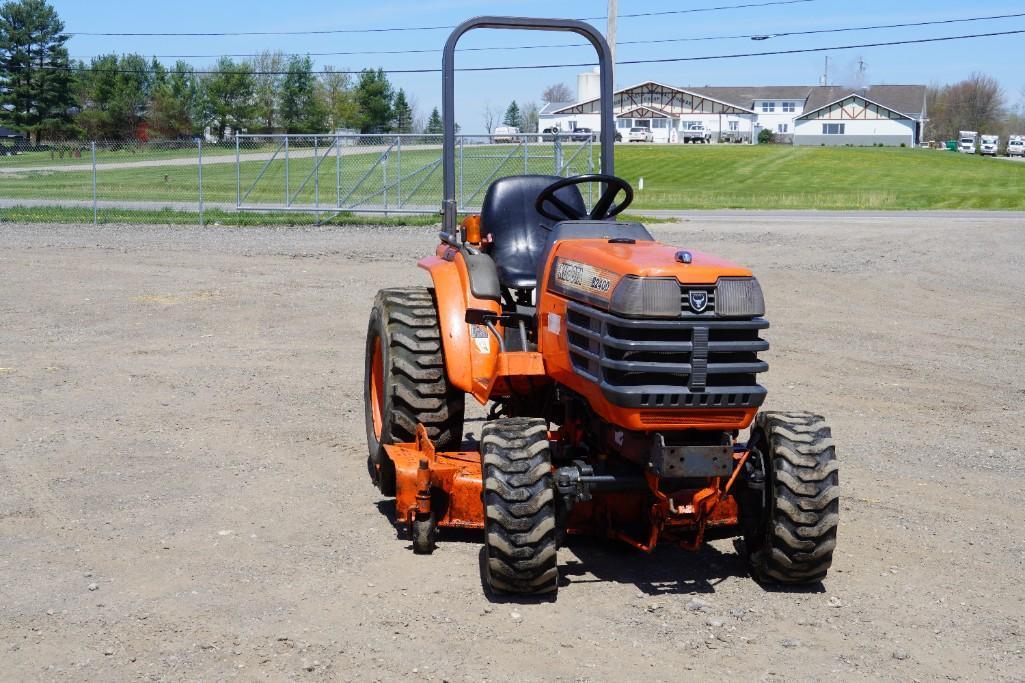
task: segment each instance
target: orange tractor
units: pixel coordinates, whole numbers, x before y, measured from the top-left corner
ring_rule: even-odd
[[[820,416],[802,412],[758,412],[767,394],[756,378],[768,367],[757,355],[769,348],[759,333],[768,327],[760,285],[749,270],[703,253],[658,243],[640,223],[615,220],[634,197],[629,183],[613,174],[612,82],[608,45],[594,27],[579,21],[490,17],[468,20],[453,32],[444,51],[443,229],[435,254],[420,261],[434,286],[381,290],[374,301],[366,343],[365,401],[370,473],[383,494],[395,496],[398,521],[408,526],[416,553],[432,552],[438,527],[484,529],[486,583],[495,591],[523,594],[554,592],[558,586],[557,549],[568,534],[602,534],[648,552],[664,541],[696,551],[708,539],[739,536],[752,574],[758,581],[792,583],[819,582],[830,567],[838,520],[838,472],[830,430]],[[601,174],[568,177],[529,175],[499,178],[488,188],[480,213],[457,224],[454,175],[453,58],[458,37],[475,28],[562,30],[582,34],[597,50],[601,67]],[[463,446],[464,399],[467,394],[491,409],[477,442]],[[578,187],[591,182],[600,185],[598,199],[588,208]],[[740,431],[750,427],[749,439],[739,442]]]

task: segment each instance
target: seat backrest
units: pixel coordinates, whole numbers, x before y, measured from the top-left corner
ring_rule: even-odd
[[[493,242],[489,248],[489,253],[495,261],[501,285],[513,289],[535,288],[538,263],[547,241],[548,231],[541,225],[550,226],[555,222],[540,215],[535,208],[535,202],[542,190],[562,178],[557,176],[535,175],[502,177],[492,183],[484,197],[481,214],[482,232],[492,235]],[[577,186],[569,186],[558,191],[557,196],[572,207],[585,211],[583,199]]]

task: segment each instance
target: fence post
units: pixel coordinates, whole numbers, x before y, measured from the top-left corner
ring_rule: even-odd
[[[554,175],[561,176],[562,174],[563,158],[563,153],[560,136],[558,132],[556,132],[553,137],[553,154],[555,167],[554,170]]]
[[[460,137],[458,147],[458,185],[457,210],[462,207],[463,199],[463,182],[464,152],[463,147],[464,141],[464,137]]]
[[[314,136],[314,153],[315,151],[313,162],[314,173],[315,201],[315,207],[317,210],[317,221],[319,222],[320,218],[319,209],[319,177],[320,173],[319,146],[319,136]]]
[[[236,133],[235,137],[236,155],[236,210],[240,209],[241,201],[241,178],[240,155],[240,139],[238,134]]]
[[[396,141],[397,150],[396,169],[396,175],[395,173],[397,187],[396,192],[396,200],[397,206],[400,210],[402,207],[402,197],[401,184],[402,174],[401,163],[402,159],[401,136],[397,136]]]
[[[528,150],[528,145],[527,138],[525,135],[522,139],[523,152],[524,162],[524,175],[529,175]]]
[[[93,224],[98,225],[97,210],[97,176],[96,153],[96,145],[95,141],[91,141],[92,182],[93,216]]]
[[[198,187],[199,215],[200,227],[205,227],[204,212],[203,181],[203,158],[202,137],[197,137],[198,161]]]
[[[289,175],[289,138],[286,133],[284,141],[285,165],[285,209],[290,206]]]
[[[384,205],[384,215],[388,216],[388,163],[390,154],[386,151],[383,158],[382,168],[383,182],[382,181]]]
[[[341,166],[340,139],[336,130],[335,135],[336,167],[336,208],[340,208],[340,192],[341,180],[340,176]]]

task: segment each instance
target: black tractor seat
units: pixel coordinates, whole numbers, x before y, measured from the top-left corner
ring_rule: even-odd
[[[481,221],[484,231],[491,234],[493,241],[488,252],[495,262],[500,284],[509,289],[532,289],[536,287],[538,264],[547,242],[553,221],[540,215],[533,205],[543,189],[562,178],[558,176],[538,175],[522,175],[500,178],[493,182],[484,197],[481,214]],[[564,188],[557,193],[557,197],[572,207],[585,211],[585,204],[578,188],[573,186]]]

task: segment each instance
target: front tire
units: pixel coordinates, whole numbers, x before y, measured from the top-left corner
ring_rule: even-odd
[[[485,549],[484,578],[487,585],[495,592],[530,595],[556,592],[558,584],[555,501],[547,422],[537,418],[504,418],[488,422],[482,429],[481,445],[485,514]]]
[[[835,547],[839,517],[839,495],[838,464],[830,429],[821,416],[803,412],[761,412],[756,417],[749,446],[752,450],[743,474],[747,490],[740,497],[741,519],[748,562],[753,577],[760,582],[794,584],[818,582],[826,577]]]
[[[414,442],[417,423],[423,424],[437,450],[457,449],[461,445],[464,413],[464,393],[449,384],[445,369],[440,329],[433,290],[421,287],[379,290],[372,308],[366,340],[364,397],[366,430],[369,453],[368,469],[383,495],[395,495],[395,469],[384,448],[388,444]]]

